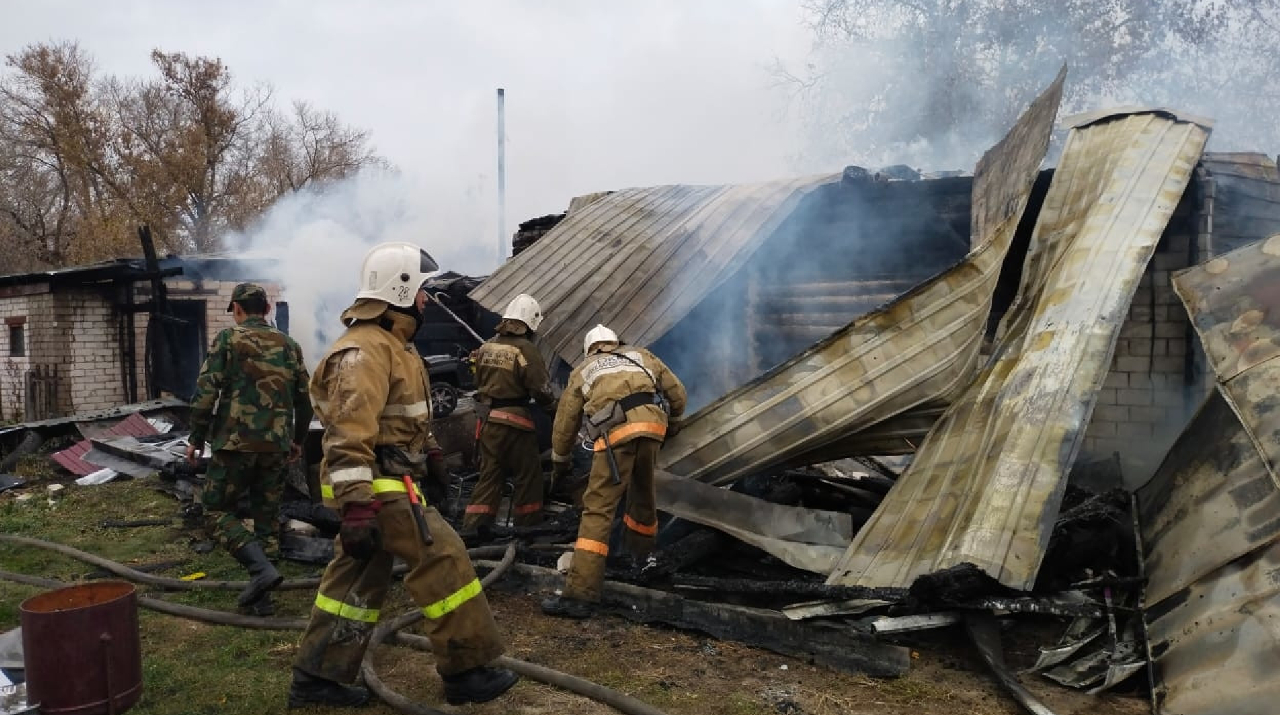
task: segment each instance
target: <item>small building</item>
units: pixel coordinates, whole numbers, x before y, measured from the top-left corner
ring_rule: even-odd
[[[216,255],[164,258],[152,274],[142,259],[123,259],[57,270],[0,276],[0,316],[6,328],[0,336],[0,417],[6,420],[48,419],[102,409],[168,394],[188,399],[211,337],[234,322],[226,310],[234,284],[244,281],[261,282],[275,306],[270,317],[287,330],[288,304],[276,302],[281,294],[269,260]]]

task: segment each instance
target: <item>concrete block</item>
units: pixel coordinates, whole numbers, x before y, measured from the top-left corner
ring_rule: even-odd
[[[1155,328],[1155,338],[1172,338],[1176,339],[1185,337],[1186,333],[1186,325],[1182,323],[1166,321],[1157,321]]]
[[[1108,373],[1104,381],[1104,388],[1116,389],[1117,388],[1126,388],[1130,386],[1129,377],[1129,373],[1114,371]]]
[[[1114,363],[1115,369],[1122,372],[1135,373],[1145,373],[1149,371],[1150,367],[1150,358],[1126,356],[1128,357],[1117,357]]]
[[[1143,357],[1150,356],[1153,351],[1153,341],[1148,338],[1143,339],[1139,338],[1133,338],[1122,342],[1126,343],[1128,355],[1138,357]]]
[[[1116,423],[1127,423],[1129,420],[1129,408],[1125,406],[1118,406],[1100,405],[1095,408],[1093,421],[1106,421]]]
[[[1152,391],[1143,389],[1126,389],[1122,390],[1118,390],[1116,404],[1120,405],[1139,406],[1143,406],[1150,405],[1152,400]],[[1130,419],[1135,419],[1131,410],[1130,415]]]

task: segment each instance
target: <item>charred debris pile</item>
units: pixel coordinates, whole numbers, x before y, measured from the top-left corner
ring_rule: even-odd
[[[1254,666],[1275,649],[1267,620],[1280,611],[1274,561],[1280,558],[1280,435],[1271,418],[1280,392],[1280,295],[1280,170],[1263,154],[1206,154],[1211,121],[1166,110],[1132,108],[1059,118],[1060,75],[967,175],[925,175],[900,167],[737,186],[672,186],[630,189],[576,198],[566,212],[521,224],[517,254],[482,281],[449,275],[438,291],[444,317],[468,325],[449,340],[457,349],[518,292],[536,295],[547,312],[536,343],[562,377],[580,357],[582,333],[599,322],[658,353],[686,382],[694,411],[659,453],[659,550],[644,561],[610,557],[604,603],[622,617],[702,631],[838,667],[891,678],[910,668],[912,647],[928,648],[936,628],[962,633],[1014,698],[1032,712],[1050,712],[1024,688],[1014,670],[1093,693],[1112,688],[1149,695],[1160,714],[1269,712],[1273,679]],[[56,460],[65,468],[147,476],[188,506],[200,472],[181,463],[182,404],[152,402],[113,414],[5,428],[0,439],[11,458],[55,436],[68,442]],[[575,478],[552,483],[548,520],[536,528],[497,526],[469,537],[473,545],[518,543],[518,564],[494,587],[556,589],[572,546],[590,453],[580,450]],[[290,475],[290,499],[281,516],[281,548],[286,557],[321,565],[330,553],[337,517],[320,505],[315,467]],[[456,478],[442,513],[458,524],[475,480],[475,413],[466,397],[434,425]],[[1064,130],[1056,168],[1041,170],[1055,126]],[[1003,637],[1041,646],[1005,660]],[[537,415],[540,440],[549,448],[549,419]],[[318,464],[317,439],[306,460]]]

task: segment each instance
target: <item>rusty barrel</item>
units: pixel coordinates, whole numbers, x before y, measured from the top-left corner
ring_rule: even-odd
[[[25,599],[20,608],[28,702],[38,703],[43,714],[92,715],[122,713],[137,702],[142,692],[141,654],[135,586],[124,582],[104,581],[67,587]]]

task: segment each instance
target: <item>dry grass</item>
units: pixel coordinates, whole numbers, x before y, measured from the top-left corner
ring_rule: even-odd
[[[608,685],[677,715],[933,715],[937,714],[1012,715],[1019,709],[1000,692],[959,638],[936,634],[916,644],[915,668],[904,679],[882,680],[834,672],[770,652],[670,629],[639,626],[615,617],[600,617],[582,624],[547,618],[537,610],[538,595],[495,588],[489,594],[495,613],[508,638],[509,654]],[[282,712],[297,633],[241,630],[201,624],[143,612],[144,696],[132,712],[139,715],[252,714]],[[48,505],[41,483],[28,490],[40,494],[29,502],[17,504],[12,494],[0,495],[0,531],[50,539],[133,564],[178,561],[163,574],[173,576],[204,570],[211,578],[240,578],[240,568],[226,554],[195,555],[181,532],[165,527],[105,530],[97,525],[104,519],[138,519],[176,516],[176,502],[139,481],[84,488],[70,486],[64,497]],[[610,708],[526,679],[498,702],[457,710],[478,715],[580,713],[588,715],[614,712]],[[438,705],[442,688],[427,654],[383,647],[375,657],[382,678],[405,695]],[[1089,698],[1028,677],[1027,682],[1058,713],[1134,714],[1146,712],[1146,702],[1131,698]],[[39,551],[0,545],[0,568],[68,580],[81,579],[93,569],[71,560]],[[18,626],[18,604],[39,590],[0,582],[0,629]],[[162,594],[162,598],[231,611],[235,593]],[[287,591],[277,598],[281,617],[306,617],[313,593]],[[285,562],[281,568],[289,578],[316,574],[313,568]],[[410,607],[398,588],[387,611],[395,613]],[[360,711],[374,715],[394,712],[380,705]],[[35,472],[42,464],[32,459],[24,468]]]

